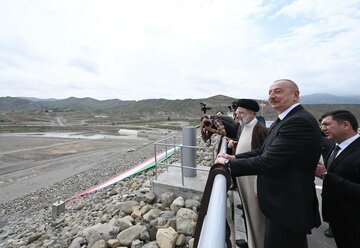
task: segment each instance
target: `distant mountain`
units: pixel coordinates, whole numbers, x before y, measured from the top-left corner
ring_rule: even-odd
[[[206,107],[211,108],[207,113],[214,114],[219,111],[228,112],[228,108],[235,99],[224,95],[217,95],[208,98],[196,99],[171,100],[163,99],[148,99],[137,101],[123,101],[118,99],[100,100],[89,98],[78,98],[72,97],[65,99],[53,100],[55,99],[39,99],[28,97],[24,98],[12,97],[0,97],[0,112],[72,112],[105,113],[112,116],[119,116],[130,117],[136,119],[143,117],[179,117],[177,118],[190,117],[198,118],[203,114],[200,103],[206,104]],[[360,119],[360,96],[349,96],[343,97],[326,94],[314,94],[312,95],[301,96],[301,102],[312,114],[318,118],[323,113],[333,109],[347,109],[353,112]],[[263,101],[264,105],[261,109],[259,114],[263,115],[270,120],[276,118],[277,114],[266,101]]]
[[[74,111],[78,110],[87,111],[99,111],[106,110],[127,105],[129,103],[134,102],[136,101],[124,101],[116,99],[107,100],[103,100],[103,101],[91,98],[80,98],[70,97],[70,98],[58,100],[56,101],[43,101],[41,102],[49,108],[55,109],[61,111]]]
[[[19,98],[15,97],[0,97],[0,111],[5,112],[30,112],[37,111],[42,109],[42,105],[40,103],[26,99]]]
[[[166,100],[168,99],[148,99],[137,101],[124,101],[117,99],[103,100],[99,100],[91,98],[78,98],[72,97],[65,99],[54,100],[52,99],[39,99],[28,97],[23,97],[19,98],[15,97],[0,97],[0,111],[5,112],[63,112],[76,111],[97,112],[118,113],[136,115],[136,114],[149,116],[150,115],[182,115],[186,114],[190,115],[198,115],[201,110],[200,102],[205,104],[214,111],[221,111],[226,112],[230,104],[236,99],[222,95],[218,95],[202,99]]]
[[[358,96],[336,96],[336,95],[317,93],[319,94],[313,94],[309,95],[301,96],[301,103],[304,104],[360,104],[360,95]]]
[[[51,98],[47,99],[43,99],[32,97],[17,97],[19,98],[32,101],[36,102],[49,101],[57,101],[58,99]]]

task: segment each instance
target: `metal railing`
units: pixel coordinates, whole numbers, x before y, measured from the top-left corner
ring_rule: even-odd
[[[201,207],[195,232],[195,236],[194,247],[203,248],[209,248],[213,247],[220,248],[231,247],[230,236],[230,229],[226,221],[227,197],[227,191],[231,183],[231,178],[229,170],[225,165],[220,164],[216,164],[212,166],[206,185],[201,203]],[[227,148],[227,140],[223,137],[221,145],[220,152],[226,152]]]
[[[162,165],[166,167],[166,169],[169,167],[174,167],[181,168],[181,174],[182,186],[184,186],[184,169],[194,170],[199,171],[203,171],[207,172],[210,170],[194,167],[190,167],[188,166],[175,164],[171,163],[167,163],[166,160],[162,162],[161,162],[157,159],[157,155],[159,151],[159,147],[165,149],[165,152],[167,152],[169,148],[174,148],[175,152],[179,152],[180,150],[180,156],[182,153],[184,148],[197,149],[195,150],[201,149],[210,151],[207,153],[212,156],[212,162],[213,164],[215,160],[214,149],[204,146],[192,146],[184,145],[180,144],[180,140],[181,136],[179,135],[173,135],[158,141],[154,143],[155,161],[155,177],[157,181],[157,178],[158,174],[157,167]]]
[[[158,174],[157,169],[158,165],[171,166],[181,168],[182,185],[184,186],[184,169],[204,171],[209,171],[204,169],[199,168],[173,164],[164,162],[157,161],[158,148],[161,147],[167,151],[169,148],[173,148],[176,152],[180,150],[181,155],[184,148],[199,149],[210,150],[208,154],[212,153],[212,163],[213,165],[210,170],[206,184],[201,202],[201,206],[195,231],[195,236],[194,247],[205,248],[222,248],[231,247],[230,234],[230,228],[226,221],[227,203],[227,190],[229,189],[231,182],[230,170],[225,165],[219,164],[214,164],[215,161],[214,150],[208,147],[195,146],[191,146],[179,144],[181,136],[179,135],[174,135],[158,141],[154,143],[155,157],[155,166],[156,180]],[[226,152],[227,148],[227,141],[224,137],[221,142],[221,146],[219,152]]]

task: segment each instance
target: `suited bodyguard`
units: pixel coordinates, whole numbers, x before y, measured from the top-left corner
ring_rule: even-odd
[[[323,114],[321,124],[321,128],[328,138],[333,140],[337,143],[332,153],[327,156],[324,161],[326,166],[319,164],[315,175],[325,180],[323,182],[322,201],[322,208],[323,220],[329,222],[338,248],[360,247],[360,140],[358,132],[358,123],[355,117],[351,112],[344,110],[337,110]]]
[[[306,234],[311,233],[311,229],[320,225],[320,217],[314,181],[315,177],[315,170],[320,157],[321,149],[321,133],[317,120],[299,104],[299,88],[293,81],[286,79],[280,79],[271,84],[269,90],[269,102],[279,115],[277,121],[272,125],[261,149],[233,156],[222,153],[218,155],[216,162],[228,165],[231,171],[232,176],[258,175],[257,185],[259,205],[266,218],[264,248],[300,248],[307,247]]]

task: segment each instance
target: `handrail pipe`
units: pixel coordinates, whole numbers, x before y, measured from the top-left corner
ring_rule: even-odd
[[[201,203],[201,206],[195,231],[194,247],[203,248],[222,248],[231,247],[230,234],[230,229],[226,221],[227,197],[227,191],[229,188],[232,181],[229,168],[222,164],[214,164],[211,168],[206,184]],[[227,146],[227,140],[223,137],[221,145],[220,152],[226,152]]]

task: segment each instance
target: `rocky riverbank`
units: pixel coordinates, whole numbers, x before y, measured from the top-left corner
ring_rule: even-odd
[[[151,191],[151,181],[155,176],[155,170],[151,169],[119,182],[106,188],[77,199],[71,201],[66,204],[66,212],[54,220],[52,219],[51,204],[59,199],[64,200],[135,165],[154,155],[154,146],[151,144],[135,150],[129,149],[120,159],[102,164],[95,168],[66,179],[61,182],[26,195],[26,196],[0,205],[0,219],[2,219],[2,226],[0,230],[0,247],[69,247],[73,248],[108,247],[192,247],[193,238],[192,238],[200,205],[200,199],[184,199],[170,192],[157,196]],[[200,151],[198,157],[198,164],[211,165],[211,156],[207,156]],[[172,159],[174,163],[179,160],[179,156],[174,156]],[[197,141],[202,145],[201,141]]]

